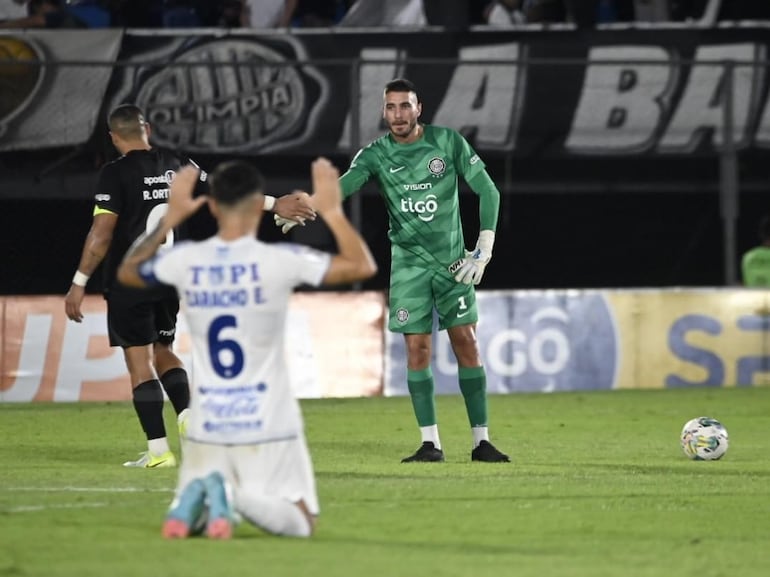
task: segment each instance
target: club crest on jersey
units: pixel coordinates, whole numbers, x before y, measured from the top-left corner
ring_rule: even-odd
[[[167,170],[165,173],[166,182],[170,184],[172,183],[174,179],[176,174],[174,170]]]
[[[429,171],[432,175],[437,177],[442,176],[446,169],[446,164],[443,159],[438,157],[434,157],[429,161],[428,166]]]
[[[399,323],[403,324],[407,322],[409,318],[409,313],[407,309],[403,308],[399,308],[396,312],[396,319]]]

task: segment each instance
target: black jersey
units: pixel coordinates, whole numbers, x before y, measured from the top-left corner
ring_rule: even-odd
[[[97,210],[104,210],[115,213],[118,217],[111,244],[103,265],[105,293],[120,287],[116,279],[117,269],[125,254],[137,238],[146,232],[153,230],[166,212],[169,195],[169,187],[177,170],[184,164],[190,162],[169,151],[154,148],[149,150],[134,150],[104,166],[100,172],[95,197]],[[175,240],[175,231],[171,231],[163,244],[170,247]],[[207,175],[201,171],[201,181],[205,181]]]

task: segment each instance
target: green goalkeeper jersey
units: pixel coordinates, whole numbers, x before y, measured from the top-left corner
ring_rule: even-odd
[[[770,287],[770,247],[766,246],[759,246],[745,253],[742,259],[742,269],[744,285],[751,287]]]
[[[467,181],[484,171],[485,165],[462,135],[453,129],[425,124],[423,136],[415,142],[406,144],[398,143],[388,134],[378,139],[359,151],[352,161],[348,170],[340,179],[343,197],[347,198],[357,191],[373,176],[377,181],[389,215],[389,235],[392,245],[392,259],[396,261],[431,267],[435,266],[446,267],[464,255],[465,247],[459,206],[458,175]]]

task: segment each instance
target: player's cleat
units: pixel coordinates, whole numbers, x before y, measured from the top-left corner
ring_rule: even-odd
[[[222,518],[217,518],[209,522],[206,528],[206,535],[211,539],[218,539],[223,540],[232,538],[233,529],[232,524],[228,519]]]
[[[180,439],[185,439],[187,436],[187,429],[189,417],[189,407],[180,412],[177,418],[178,430]]]
[[[204,483],[199,479],[194,479],[184,489],[172,504],[162,528],[162,534],[165,539],[186,538],[191,534],[191,529],[204,511],[204,503],[206,496],[206,489]]]
[[[205,485],[208,499],[208,522],[206,528],[206,534],[209,538],[216,539],[228,539],[232,536],[234,515],[224,478],[220,473],[215,472],[208,475],[203,481]]]
[[[170,450],[160,455],[153,455],[148,451],[146,452],[140,453],[140,458],[135,461],[128,461],[123,463],[123,467],[148,468],[165,468],[176,467],[177,463],[175,456]]]
[[[433,442],[425,440],[415,453],[401,460],[402,463],[411,462],[444,462],[444,455],[442,450],[436,448]]]
[[[472,450],[471,457],[471,461],[488,462],[510,462],[510,458],[505,454],[496,449],[489,441],[482,440],[477,447]]]
[[[178,519],[172,519],[166,519],[162,528],[162,536],[166,539],[180,539],[187,538],[190,534],[190,528],[186,523]]]

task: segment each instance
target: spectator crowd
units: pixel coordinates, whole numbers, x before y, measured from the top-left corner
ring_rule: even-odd
[[[0,26],[20,28],[29,27],[75,27],[88,28],[111,27],[145,28],[238,27],[266,28],[331,26],[338,23],[353,0],[0,0]]]
[[[684,22],[711,26],[720,21],[759,20],[770,19],[770,1],[764,0],[453,0],[449,2],[445,0],[0,0],[0,28],[62,27],[75,28],[125,27],[130,28],[184,28],[207,27],[244,28],[281,28],[444,25],[459,28],[476,25],[507,27],[529,24],[571,23],[580,27],[590,27],[600,24],[622,22]]]
[[[760,20],[770,19],[770,2],[757,0],[492,0],[475,7],[481,10],[480,21],[497,26],[507,26],[531,23],[551,23],[568,22],[587,27],[599,24],[622,22],[680,22],[712,25],[719,21]]]

